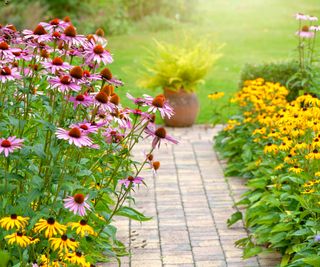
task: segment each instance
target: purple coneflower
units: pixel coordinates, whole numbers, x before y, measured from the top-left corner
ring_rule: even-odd
[[[310,32],[311,31],[316,31],[314,32],[320,31],[320,26],[318,25],[313,25],[309,27]]]
[[[80,86],[76,84],[76,83],[72,81],[70,76],[69,75],[65,75],[63,76],[59,77],[61,78],[56,77],[49,79],[49,82],[52,88],[58,89],[58,91],[63,92],[71,90],[74,91],[80,91]]]
[[[14,53],[20,52],[22,50],[18,48],[11,48],[7,42],[3,41],[1,42],[0,43],[0,57],[3,59],[13,59],[14,57]]]
[[[134,186],[136,184],[141,184],[143,180],[143,178],[142,177],[138,177],[138,176],[134,178],[135,177],[129,176],[125,179],[119,180],[119,184],[123,184],[127,189],[129,186],[130,185]]]
[[[29,30],[25,30],[22,32],[24,36],[25,39],[30,40],[28,39],[35,40],[39,43],[44,42],[48,42],[52,40],[52,36],[49,34],[47,32],[43,26],[39,24],[39,26],[38,24],[34,30],[34,31]]]
[[[116,86],[122,86],[123,84],[123,82],[114,78],[111,72],[108,68],[105,68],[101,70],[100,74],[100,78],[108,83],[113,85]]]
[[[310,21],[318,21],[318,17],[314,16],[309,16],[308,19]]]
[[[296,13],[295,16],[296,19],[299,20],[308,20],[309,16],[307,15],[305,15],[301,13]]]
[[[58,30],[66,30],[64,29],[70,25],[70,23],[68,22],[66,22],[57,18],[53,19],[48,23],[44,22],[39,23],[45,28],[45,29],[51,32],[54,32]]]
[[[127,98],[128,98],[134,102],[134,104],[141,106],[144,106],[146,104],[146,100],[143,98],[136,98],[131,95],[131,94],[128,93],[126,94]]]
[[[167,134],[165,129],[163,127],[157,128],[159,129],[154,130],[149,127],[148,126],[145,130],[146,133],[148,137],[151,136],[155,137],[154,138],[152,142],[152,147],[154,148],[158,145],[159,148],[160,146],[161,140],[166,140],[175,144],[179,143],[178,142],[177,140]]]
[[[154,98],[148,95],[144,95],[144,96],[149,107],[148,111],[151,112],[156,113],[154,112],[159,111],[162,118],[166,117],[170,118],[174,113],[173,109],[172,108],[168,103],[168,102],[164,96],[163,95],[159,95]]]
[[[77,147],[90,146],[92,145],[92,141],[91,140],[88,136],[83,133],[79,127],[73,127],[72,129],[68,130],[66,130],[62,128],[58,128],[57,132],[56,130],[56,135],[58,139],[68,140],[69,144],[73,144],[77,146]]]
[[[50,62],[43,62],[43,64],[42,64],[46,70],[54,74],[60,71],[63,71],[68,70],[72,67],[69,64],[69,63],[63,61],[60,57],[56,57]]]
[[[113,143],[118,143],[124,138],[124,134],[120,133],[118,129],[112,128],[107,128],[105,132],[103,134],[105,137],[106,142],[110,144]]]
[[[0,138],[0,154],[3,152],[6,158],[7,156],[8,158],[9,153],[11,153],[16,149],[20,149],[22,145],[23,139],[19,139],[14,136],[11,136],[6,139]]]
[[[302,38],[313,38],[314,36],[314,32],[310,31],[309,32],[309,27],[306,25],[304,25],[301,29],[300,31],[296,32],[296,35],[300,36]]]
[[[81,216],[85,216],[86,214],[86,210],[91,210],[89,204],[85,202],[89,197],[89,195],[85,196],[82,194],[78,193],[73,196],[69,196],[62,201],[66,202],[64,203],[64,207],[75,214],[77,214]]]
[[[70,25],[66,27],[64,31],[61,35],[61,40],[62,40],[70,46],[73,45],[77,46],[78,45],[84,45],[86,42],[87,41],[84,35],[77,35],[76,28],[72,25],[70,23]]]
[[[109,101],[110,99],[110,98],[105,92],[99,91],[95,96],[94,100],[96,105],[103,111],[107,111],[112,112],[114,109],[115,105]]]
[[[85,107],[88,107],[93,104],[93,100],[91,96],[87,94],[80,94],[74,97],[72,96],[71,95],[68,99],[69,101],[74,103],[74,109],[76,109],[78,105],[81,105]]]
[[[12,81],[16,79],[20,79],[21,77],[21,76],[17,70],[15,68],[11,69],[9,67],[5,66],[0,69],[0,82],[3,83],[7,82],[8,81]]]
[[[103,46],[101,44],[97,44],[91,41],[86,44],[85,45],[84,56],[85,54],[85,61],[88,63],[92,62],[100,64],[102,62],[105,64],[109,64],[113,62],[113,59],[109,51],[105,50]]]
[[[98,28],[93,36],[96,42],[97,43],[102,44],[100,45],[106,46],[108,42],[107,41],[105,37],[104,38],[105,34],[103,30],[104,29],[99,28],[99,30]]]

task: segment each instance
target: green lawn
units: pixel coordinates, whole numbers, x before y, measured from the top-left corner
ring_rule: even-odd
[[[126,105],[125,92],[129,92],[136,96],[146,93],[154,95],[160,92],[137,87],[136,81],[139,77],[139,70],[141,70],[141,63],[146,55],[145,48],[153,47],[153,38],[164,41],[179,41],[182,32],[191,32],[199,38],[207,36],[216,44],[225,44],[222,50],[223,57],[218,60],[206,79],[206,84],[200,87],[198,92],[201,108],[197,123],[207,123],[211,117],[213,105],[207,97],[209,93],[216,91],[224,91],[227,95],[217,103],[217,108],[222,107],[237,89],[238,82],[241,69],[245,63],[259,63],[286,60],[295,56],[297,22],[292,15],[298,12],[313,15],[320,16],[320,5],[319,0],[267,0],[201,0],[197,10],[193,15],[197,17],[196,22],[179,25],[175,30],[156,32],[142,32],[137,29],[129,34],[121,36],[116,36],[109,38],[109,45],[114,57],[115,61],[111,66],[113,73],[125,82],[125,87],[119,90],[123,101]],[[224,114],[230,111],[225,107]]]

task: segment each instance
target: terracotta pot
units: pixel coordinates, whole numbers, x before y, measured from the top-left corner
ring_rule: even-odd
[[[194,93],[190,93],[183,90],[173,91],[168,89],[164,89],[164,94],[166,98],[170,104],[173,108],[175,113],[170,119],[166,118],[164,120],[166,125],[172,127],[187,127],[193,125],[196,119],[197,115],[199,111],[199,103],[197,97]]]

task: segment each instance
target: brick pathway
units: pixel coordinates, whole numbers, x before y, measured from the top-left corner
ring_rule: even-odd
[[[242,251],[234,246],[234,241],[247,235],[241,221],[228,230],[225,222],[233,212],[237,211],[233,207],[234,202],[238,199],[245,189],[242,179],[233,178],[226,180],[223,175],[222,167],[215,153],[212,149],[212,138],[220,128],[208,128],[202,125],[198,125],[191,128],[184,128],[168,129],[169,133],[180,140],[180,145],[162,145],[159,151],[155,153],[155,159],[161,161],[161,166],[157,177],[153,178],[150,171],[142,173],[148,187],[141,186],[133,195],[136,200],[136,207],[146,215],[153,216],[153,220],[141,223],[123,218],[117,218],[115,223],[119,229],[118,237],[130,247],[133,256],[122,258],[122,266],[137,267],[179,266],[184,267],[194,266],[201,267],[227,266],[232,267],[249,266],[247,267],[263,266],[268,267],[275,266],[278,261],[278,256],[268,254],[247,260],[241,260]],[[149,143],[141,145],[135,153],[137,158],[144,158],[143,151],[149,150]],[[115,264],[108,264],[105,266],[118,266]]]

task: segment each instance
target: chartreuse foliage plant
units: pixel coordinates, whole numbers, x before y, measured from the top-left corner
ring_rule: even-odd
[[[161,116],[171,116],[173,112],[163,96],[137,98],[127,95],[136,105],[136,109],[130,109],[121,105],[116,89],[123,83],[116,79],[106,65],[113,62],[112,54],[106,48],[107,42],[101,29],[94,34],[87,36],[79,35],[69,19],[55,19],[47,23],[41,21],[34,30],[17,31],[13,25],[2,26],[0,30],[0,204],[0,264],[18,266],[93,266],[98,262],[103,262],[127,254],[126,248],[116,237],[117,228],[112,225],[114,216],[123,216],[140,221],[145,221],[150,219],[132,207],[129,202],[133,199],[129,194],[140,185],[146,183],[140,175],[142,169],[147,168],[155,172],[161,164],[153,158],[152,152],[164,141],[178,142],[169,136],[163,127],[157,128],[154,123],[156,112],[160,112]],[[144,160],[140,163],[133,159],[132,150],[143,136],[153,138]]]
[[[247,258],[255,255],[263,251],[279,251],[283,256],[280,266],[320,266],[320,226],[319,221],[320,207],[320,100],[314,95],[306,93],[289,102],[286,98],[289,91],[278,83],[272,83],[259,79],[246,81],[241,91],[236,94],[232,101],[238,104],[240,110],[239,114],[230,120],[224,129],[216,138],[216,147],[222,157],[228,160],[226,175],[235,175],[247,178],[248,191],[244,194],[242,199],[237,205],[246,207],[244,214],[237,212],[229,220],[227,224],[231,225],[242,218],[250,232],[249,237],[236,241],[237,245],[244,248],[244,257]]]

